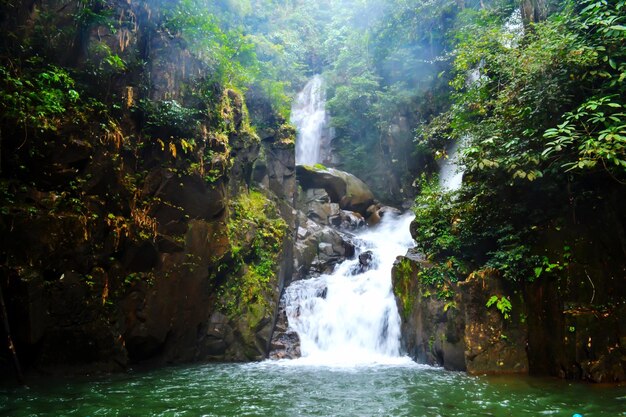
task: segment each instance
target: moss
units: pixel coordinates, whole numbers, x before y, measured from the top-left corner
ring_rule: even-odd
[[[245,310],[249,310],[253,305],[265,311],[274,288],[273,281],[276,275],[282,249],[283,240],[287,230],[287,224],[279,215],[276,204],[259,191],[251,191],[241,194],[232,204],[232,214],[227,226],[230,243],[230,255],[232,265],[228,268],[230,275],[223,289],[223,301],[222,308],[229,316],[234,317],[241,315]]]
[[[401,258],[403,259],[394,266],[394,292],[400,301],[402,306],[402,314],[405,319],[409,316],[413,304],[415,300],[415,295],[412,290],[413,272],[412,262],[406,258]]]
[[[279,127],[276,133],[276,137],[277,141],[276,144],[282,147],[291,148],[295,147],[295,140],[297,132],[294,126],[288,124],[284,124]]]
[[[236,133],[238,138],[245,143],[259,143],[260,140],[253,127],[250,123],[249,113],[243,97],[242,93],[231,88],[223,91],[221,98],[217,106],[216,114],[218,127],[223,133],[230,134]]]

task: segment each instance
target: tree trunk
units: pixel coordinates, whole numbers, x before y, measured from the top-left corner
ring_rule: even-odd
[[[548,10],[547,0],[520,0],[520,8],[522,16],[523,21],[525,26],[545,20],[547,18]]]
[[[7,312],[3,294],[2,286],[0,283],[0,314],[2,318],[4,329],[7,338],[8,348],[12,357],[16,373],[17,382],[21,385],[25,384],[19,361],[15,347],[12,340],[9,324]]]

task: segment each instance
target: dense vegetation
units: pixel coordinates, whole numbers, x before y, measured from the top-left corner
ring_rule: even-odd
[[[591,219],[580,218],[589,206],[620,203],[612,197],[621,190],[626,179],[625,161],[626,119],[623,106],[625,69],[624,54],[626,7],[623,1],[601,2],[585,1],[581,2],[561,2],[557,11],[546,20],[525,26],[525,32],[514,39],[505,31],[504,16],[494,11],[466,11],[461,18],[464,23],[456,32],[452,86],[455,90],[450,110],[440,115],[420,130],[419,143],[437,150],[443,156],[451,138],[464,144],[462,163],[466,167],[464,186],[454,194],[444,193],[425,178],[417,201],[415,233],[419,245],[428,253],[439,259],[453,257],[456,265],[468,262],[474,266],[488,265],[501,270],[507,278],[519,281],[532,281],[546,273],[561,270],[569,265],[576,237],[570,236],[547,252],[537,251],[548,234]],[[467,80],[472,71],[477,72],[472,83]]]

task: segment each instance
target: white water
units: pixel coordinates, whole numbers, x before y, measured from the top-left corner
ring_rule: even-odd
[[[328,126],[328,115],[325,108],[326,100],[322,76],[316,75],[307,83],[303,90],[299,93],[294,101],[291,112],[291,123],[295,125],[298,132],[296,142],[296,164],[303,165],[313,165],[317,163],[323,163],[328,154],[327,148],[331,139],[331,135]]]
[[[460,162],[460,148],[468,141],[464,137],[461,141],[455,142],[447,149],[447,158],[445,158],[440,161],[439,184],[442,189],[446,191],[454,191],[460,189],[462,185],[462,181],[464,173],[464,168]]]
[[[391,270],[396,256],[405,254],[414,244],[409,231],[412,214],[395,217],[388,215],[379,226],[357,235],[360,242],[356,258],[339,264],[334,273],[292,283],[285,291],[286,310],[289,324],[300,336],[302,357],[290,362],[294,365],[316,365],[343,367],[383,364],[405,365],[411,362],[409,358],[400,355],[400,319],[391,286]],[[354,270],[359,267],[358,253],[367,250],[373,251],[372,269],[355,275]]]
[[[517,48],[525,32],[521,13],[521,9],[516,9],[505,22],[502,28],[502,37],[501,41],[504,46],[508,48]]]

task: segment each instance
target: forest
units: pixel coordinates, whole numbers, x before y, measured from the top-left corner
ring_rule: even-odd
[[[382,310],[371,322],[382,327],[372,344],[375,353],[474,375],[535,375],[613,384],[626,382],[626,0],[0,0],[0,339],[0,380],[25,382],[37,375],[110,375],[140,369],[162,371],[171,365],[233,363],[312,358],[327,348],[335,363],[353,360],[363,345],[344,345],[354,354],[342,357],[336,326],[346,326],[347,341],[360,331],[348,321],[364,302]],[[315,76],[322,81],[316,105],[322,105],[329,155],[310,166],[299,163],[295,153],[303,132],[293,116]],[[357,301],[321,280],[338,274],[353,262],[349,276],[382,279],[380,301]],[[21,408],[29,399],[0,384],[0,415],[38,415],[46,410]],[[345,305],[324,325],[323,306],[309,313],[302,298],[308,290],[314,302]],[[230,372],[253,384],[263,371],[247,380],[239,367],[225,368],[216,397],[227,396]],[[620,409],[619,396],[610,391],[586,398],[590,402]],[[399,407],[411,415],[431,415],[411,402]],[[243,409],[229,408],[206,415],[245,415]],[[371,411],[346,408],[338,415],[370,415]],[[201,405],[196,403],[183,415],[198,415]],[[455,416],[478,412],[464,405]],[[147,408],[135,415],[166,415]],[[518,408],[519,415],[535,415],[540,411]],[[334,377],[313,372],[329,385]],[[462,405],[465,393],[449,393]],[[585,411],[566,407],[563,415]],[[305,291],[304,280],[319,286]],[[382,242],[399,252],[387,254]],[[457,388],[471,380],[454,379]],[[573,391],[570,403],[583,395]]]

